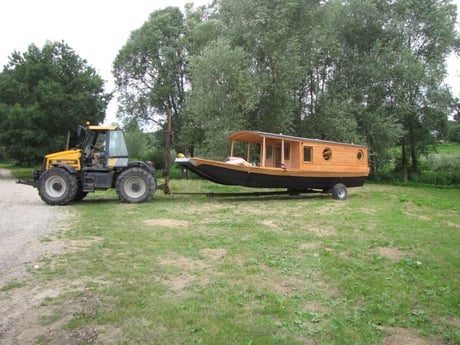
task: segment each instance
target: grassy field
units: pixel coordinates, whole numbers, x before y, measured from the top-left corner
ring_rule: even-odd
[[[328,195],[210,198],[200,195],[165,195],[159,191],[151,202],[144,204],[119,204],[114,192],[93,193],[82,202],[67,207],[76,214],[67,225],[68,229],[47,240],[66,241],[69,248],[65,254],[44,256],[32,280],[19,284],[12,282],[4,289],[23,289],[35,285],[55,286],[60,294],[46,299],[39,308],[41,326],[52,330],[37,338],[38,344],[59,344],[60,340],[73,338],[74,343],[119,344],[342,344],[460,344],[460,200],[457,189],[439,190],[432,188],[397,187],[369,184],[362,188],[350,189],[347,201],[335,201]],[[234,191],[243,189],[224,187],[198,180],[172,182],[172,192]]]

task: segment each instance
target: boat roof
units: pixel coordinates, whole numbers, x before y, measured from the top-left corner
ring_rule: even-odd
[[[298,137],[287,135],[258,131],[246,130],[231,133],[228,137],[229,140],[234,141],[252,143],[260,143],[264,137],[267,138],[280,140],[283,139],[291,141],[304,142],[309,142],[324,143],[344,145],[354,146],[361,147],[365,147],[367,146],[332,141],[317,139]]]

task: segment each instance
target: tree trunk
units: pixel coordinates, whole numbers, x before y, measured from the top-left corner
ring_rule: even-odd
[[[401,152],[402,156],[401,158],[402,162],[402,169],[403,177],[403,181],[406,182],[408,181],[408,165],[407,158],[406,145],[406,141],[405,137],[403,137],[402,142],[402,148]]]
[[[419,174],[419,170],[417,156],[416,152],[415,143],[414,144],[412,139],[411,141],[410,150],[411,155],[412,167],[411,169],[412,173],[418,176]]]
[[[414,133],[412,125],[411,124],[409,131],[409,139],[410,145],[409,145],[411,161],[412,165],[411,166],[411,172],[416,175],[419,175],[418,163],[417,159],[416,146],[414,135]]]

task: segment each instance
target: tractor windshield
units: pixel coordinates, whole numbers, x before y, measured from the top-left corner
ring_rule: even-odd
[[[109,132],[110,137],[109,138],[109,151],[108,153],[109,157],[128,157],[128,152],[123,132],[122,130],[117,130]]]

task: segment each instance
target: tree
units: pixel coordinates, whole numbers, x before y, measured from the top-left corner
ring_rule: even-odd
[[[432,140],[434,131],[445,134],[447,114],[453,103],[452,97],[442,83],[446,71],[446,57],[451,51],[459,48],[459,39],[455,27],[455,6],[448,0],[297,0],[282,1],[270,0],[216,0],[210,5],[193,11],[191,5],[187,7],[185,20],[178,9],[170,8],[153,13],[141,29],[134,32],[114,64],[123,98],[125,114],[163,123],[165,110],[173,107],[175,134],[193,149],[193,143],[206,143],[206,153],[216,153],[221,150],[222,140],[229,131],[243,128],[358,143],[367,143],[372,153],[372,165],[376,170],[385,161],[387,149],[399,143],[403,148],[402,162],[411,162],[413,171],[418,172],[417,157]]]
[[[314,0],[297,0],[286,2],[282,2],[274,0],[237,1],[231,0],[220,0],[220,17],[226,28],[225,33],[232,46],[237,46],[243,49],[249,55],[254,82],[258,87],[258,104],[249,115],[249,129],[256,129],[296,135],[295,121],[298,117],[299,106],[296,97],[296,90],[302,82],[303,71],[302,52],[302,43],[310,36],[305,36],[311,26],[311,18],[308,11],[314,12],[320,1]]]
[[[452,142],[460,143],[460,123],[456,122],[450,122],[449,125],[447,137],[448,140]]]
[[[433,130],[445,131],[447,124],[447,115],[453,102],[452,96],[443,82],[446,72],[446,61],[448,54],[458,46],[458,38],[455,30],[456,20],[456,8],[450,1],[442,0],[398,0],[391,7],[392,20],[389,25],[396,38],[392,47],[397,54],[398,63],[394,68],[391,99],[393,106],[398,110],[399,120],[405,131],[401,139],[403,177],[407,180],[407,164],[410,156],[412,167],[412,173],[419,174],[418,157],[425,149],[426,145],[434,142]]]
[[[186,65],[186,29],[184,17],[180,10],[175,7],[169,7],[165,9],[153,12],[141,28],[134,31],[125,45],[119,52],[114,62],[113,72],[116,80],[117,90],[120,95],[119,99],[120,103],[119,116],[126,118],[135,118],[142,124],[164,125],[166,109],[172,109],[174,126],[178,130],[180,126],[177,115],[181,110],[185,95],[186,77],[185,71]]]
[[[200,132],[202,136],[191,135],[187,137],[197,138],[205,138],[205,145],[209,148],[208,155],[216,157],[225,152],[226,136],[234,131],[248,127],[249,115],[254,109],[258,101],[257,89],[251,74],[251,65],[250,60],[246,53],[240,47],[232,48],[227,40],[220,39],[204,48],[201,54],[192,57],[190,63],[190,73],[193,87],[190,93],[187,108],[188,128],[193,128],[195,132]]]
[[[330,41],[336,42],[330,55],[329,70],[330,75],[325,90],[319,100],[319,105],[316,112],[306,119],[308,126],[316,130],[317,137],[323,133],[330,133],[333,128],[337,135],[330,139],[365,143],[370,147],[371,155],[371,166],[376,170],[385,159],[386,151],[398,142],[402,131],[394,110],[389,103],[389,92],[391,88],[391,71],[396,62],[391,44],[392,35],[385,30],[391,18],[387,15],[389,2],[372,0],[360,1],[351,0],[346,2],[340,1],[332,1],[327,3],[328,13],[332,18],[328,19],[332,24]]]
[[[362,135],[377,157],[382,157],[389,146],[399,142],[403,147],[402,165],[407,177],[407,162],[411,159],[413,172],[418,173],[417,158],[427,144],[433,141],[432,131],[444,131],[452,97],[442,83],[445,73],[447,55],[459,44],[455,28],[455,7],[445,0],[402,0],[398,1],[360,0],[329,2],[336,10],[329,13],[337,15],[335,21],[338,40],[343,48],[334,58],[333,79],[328,85],[327,96],[324,100],[323,110],[329,102],[337,103],[340,99],[345,108],[352,109],[357,123],[356,130]]]
[[[97,123],[103,120],[106,107],[112,95],[103,92],[103,80],[98,76],[93,68],[87,65],[86,60],[81,59],[70,47],[63,42],[48,42],[40,49],[32,44],[25,53],[14,52],[0,75],[0,124],[3,129],[0,133],[0,145],[5,146],[9,158],[16,160],[23,164],[27,164],[39,161],[45,153],[61,150],[65,144],[65,137],[68,131],[75,133],[78,125],[87,120]]]

